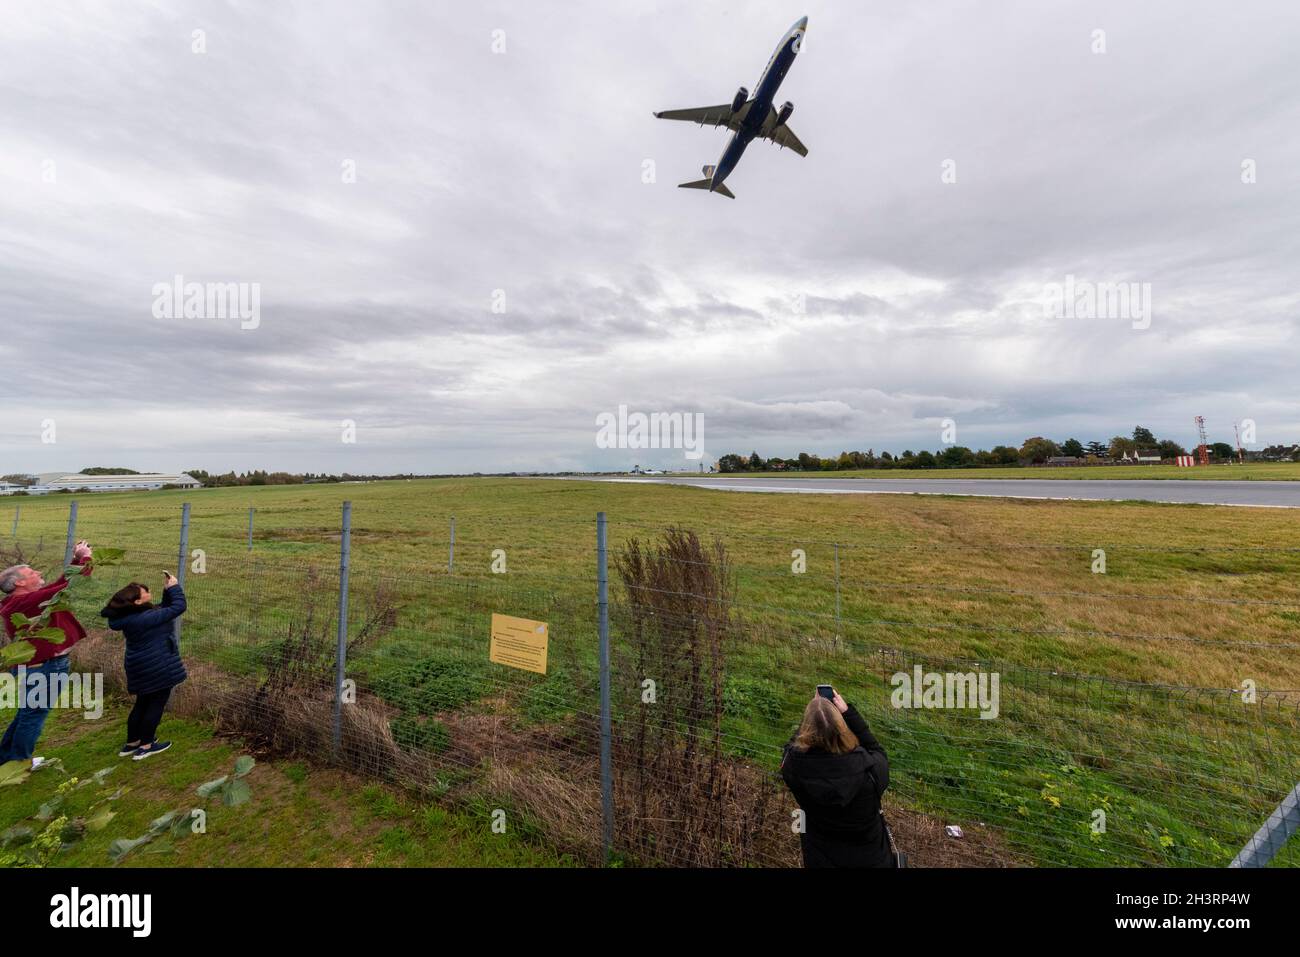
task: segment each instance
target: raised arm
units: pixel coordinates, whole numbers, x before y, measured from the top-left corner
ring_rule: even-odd
[[[27,594],[26,599],[27,603],[38,605],[52,598],[69,585],[69,581],[65,575],[61,575],[57,580]],[[73,565],[84,566],[81,575],[90,575],[93,567],[88,564],[90,556],[89,548],[83,543],[79,543],[72,562]],[[86,551],[81,551],[84,546]]]
[[[868,752],[884,752],[883,748],[870,730],[865,720],[853,705],[849,704],[843,715],[846,724],[858,739],[861,746]]]

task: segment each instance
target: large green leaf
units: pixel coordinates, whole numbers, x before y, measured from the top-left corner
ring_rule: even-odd
[[[115,861],[119,861],[136,848],[147,843],[153,839],[154,834],[147,834],[139,838],[133,839],[116,839],[110,844],[109,851],[110,858]]]
[[[121,548],[103,547],[95,547],[92,559],[93,565],[107,567],[121,564],[126,554],[125,550]]]
[[[22,613],[14,612],[9,615],[11,623],[15,629],[21,629],[31,624],[32,620]]]
[[[248,774],[252,770],[255,765],[255,760],[252,756],[244,755],[238,758],[235,764],[235,777],[242,777]]]
[[[149,826],[149,834],[157,834],[169,828],[178,815],[178,811],[170,811],[153,820]]]
[[[59,808],[63,803],[64,799],[63,795],[57,794],[40,806],[35,816],[39,821],[47,821],[51,819]]]
[[[192,833],[193,819],[192,814],[182,810],[171,826],[170,831],[172,838],[182,838]]]
[[[197,787],[197,793],[204,798],[208,798],[222,788],[228,780],[229,775],[223,775],[222,777],[205,783]]]
[[[106,803],[99,806],[97,810],[86,820],[86,826],[89,831],[96,832],[101,830],[116,816],[116,812],[112,811]]]
[[[237,806],[247,802],[251,799],[251,791],[247,783],[241,779],[233,779],[223,791],[223,803],[227,806]]]
[[[35,648],[30,642],[23,640],[16,640],[0,649],[0,666],[7,669],[31,661],[35,654]]]
[[[19,784],[26,780],[30,773],[30,762],[26,760],[13,760],[0,765],[0,787]]]
[[[44,627],[26,633],[26,637],[32,639],[39,639],[54,644],[61,644],[66,641],[66,634],[61,627]]]
[[[7,847],[11,845],[28,843],[34,838],[35,832],[29,825],[17,824],[0,833],[0,847]]]
[[[77,786],[77,790],[94,785],[103,785],[108,776],[116,771],[117,766],[108,766],[97,771],[92,775],[78,782]]]

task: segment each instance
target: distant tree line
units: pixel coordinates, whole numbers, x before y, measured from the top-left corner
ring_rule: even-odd
[[[1139,452],[1158,452],[1162,460],[1189,454],[1183,446],[1171,439],[1159,440],[1148,428],[1137,426],[1130,437],[1116,436],[1107,442],[1093,441],[1084,443],[1072,437],[1059,443],[1041,436],[1029,437],[1018,448],[999,444],[989,450],[973,450],[964,446],[953,445],[932,452],[905,450],[899,456],[886,451],[877,454],[874,450],[841,452],[837,457],[822,457],[804,451],[791,458],[776,457],[765,459],[755,451],[748,456],[731,453],[719,458],[719,471],[726,473],[766,471],[824,471],[878,469],[920,469],[990,467],[1045,463],[1050,459],[1061,457],[1076,458],[1082,463],[1131,459]],[[1237,452],[1229,443],[1217,442],[1207,448],[1214,461],[1230,461],[1236,459]]]
[[[211,473],[201,469],[189,469],[184,472],[200,482],[205,487],[224,487],[315,484],[361,481],[408,479],[434,477],[417,475],[412,473],[391,475],[358,475],[350,473],[335,474],[319,473],[293,473],[281,471],[270,472],[259,470],[238,473],[231,471],[224,473]]]

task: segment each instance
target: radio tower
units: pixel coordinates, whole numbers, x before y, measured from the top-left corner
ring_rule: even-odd
[[[1209,465],[1208,448],[1208,444],[1204,417],[1198,415],[1194,418],[1198,429],[1199,444],[1197,450],[1197,461],[1198,465]]]

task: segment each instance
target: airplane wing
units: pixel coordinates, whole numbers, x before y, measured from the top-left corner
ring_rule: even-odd
[[[737,129],[747,115],[750,105],[747,101],[739,111],[732,111],[730,103],[713,106],[655,112],[653,116],[664,119],[688,121],[715,127],[724,126],[733,130]]]
[[[764,138],[783,148],[789,148],[801,156],[806,156],[808,151],[793,131],[785,123],[777,127],[777,110],[771,108],[762,128],[760,135]]]
[[[743,123],[753,101],[751,100],[742,106],[739,111],[732,111],[730,104],[656,112],[653,116],[663,119],[688,121],[715,127],[724,126],[734,131]],[[801,156],[806,156],[808,151],[787,124],[777,125],[777,110],[769,106],[769,112],[758,135],[781,147],[791,149]]]
[[[778,146],[791,149],[801,156],[806,156],[808,151],[799,139],[787,125],[778,126],[774,133],[766,137]]]

